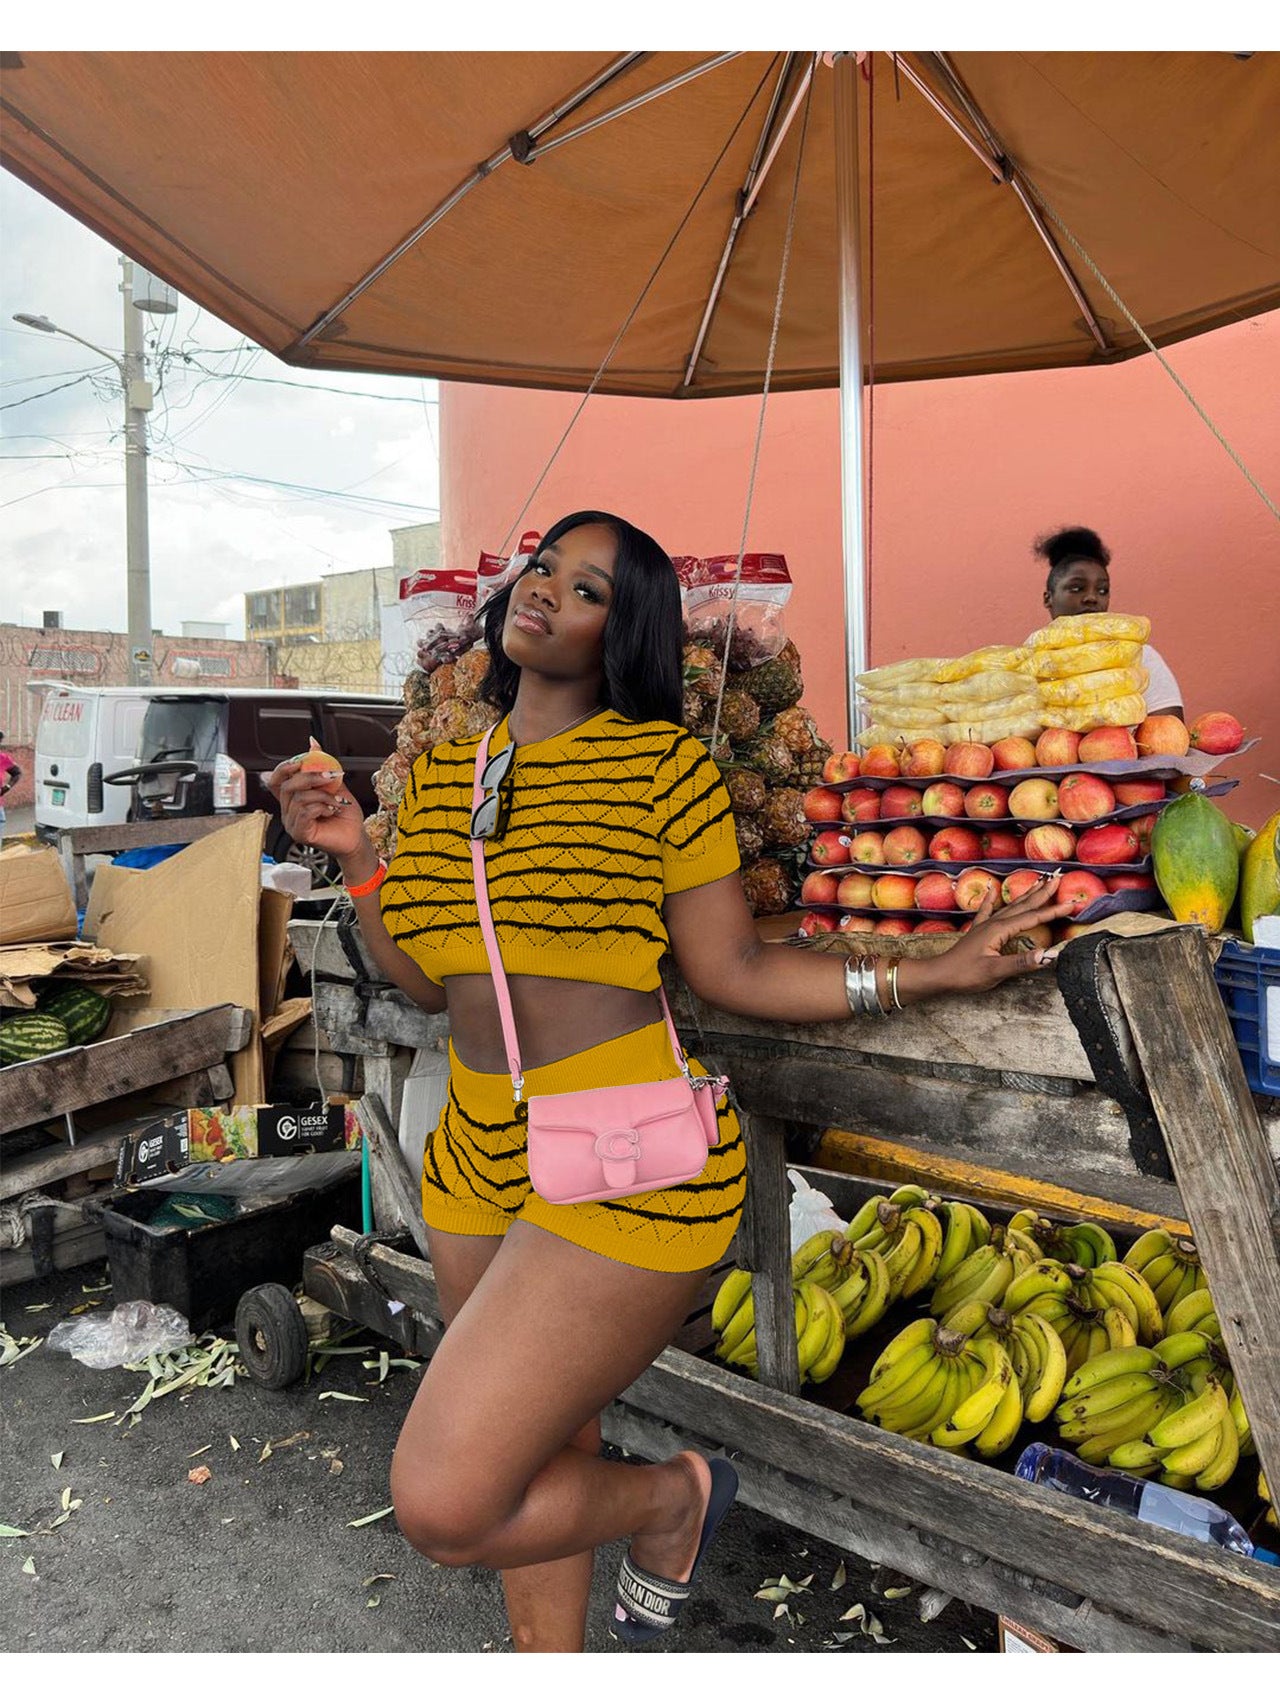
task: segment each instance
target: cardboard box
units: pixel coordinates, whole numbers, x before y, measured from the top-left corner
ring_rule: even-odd
[[[361,1131],[352,1106],[318,1104],[304,1109],[275,1104],[259,1106],[216,1107],[179,1110],[140,1126],[122,1141],[115,1177],[116,1186],[139,1186],[177,1172],[193,1163],[278,1158],[355,1148],[361,1142]]]
[[[0,944],[29,944],[76,939],[78,932],[75,902],[59,855],[54,849],[17,846],[0,851]]]
[[[1022,1624],[999,1616],[998,1621],[998,1640],[1000,1653],[1032,1653],[1073,1654],[1081,1651],[1061,1643]]]

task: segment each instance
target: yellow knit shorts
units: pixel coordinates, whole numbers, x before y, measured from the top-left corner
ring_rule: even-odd
[[[450,1044],[450,1094],[437,1129],[426,1141],[421,1202],[427,1227],[458,1234],[502,1235],[515,1220],[527,1222],[598,1254],[644,1269],[684,1274],[709,1267],[725,1256],[740,1218],[745,1188],[745,1147],[736,1115],[724,1101],[718,1111],[720,1140],[701,1175],[685,1184],[620,1199],[564,1205],[549,1204],[535,1193],[528,1178],[525,1121],[513,1119],[512,1083],[508,1075],[477,1073],[459,1062]],[[526,1095],[540,1095],[671,1078],[679,1075],[664,1022],[659,1022],[526,1073]],[[695,1074],[704,1070],[691,1057],[690,1068]]]

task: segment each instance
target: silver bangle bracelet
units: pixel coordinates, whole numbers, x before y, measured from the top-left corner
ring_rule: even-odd
[[[873,958],[867,958],[865,976],[868,994],[868,1011],[873,1013],[882,1018],[887,1016],[888,1010],[884,1005],[880,996],[876,976],[877,961]]]
[[[850,955],[844,961],[844,979],[846,999],[851,1014],[857,1016],[866,1012],[860,979],[858,965]]]

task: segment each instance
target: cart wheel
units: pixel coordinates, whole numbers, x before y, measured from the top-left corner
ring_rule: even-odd
[[[298,1380],[305,1371],[308,1348],[308,1333],[303,1315],[291,1292],[279,1283],[269,1283],[248,1290],[240,1299],[235,1318],[236,1337],[240,1356],[250,1375],[258,1384],[271,1389],[281,1389]]]

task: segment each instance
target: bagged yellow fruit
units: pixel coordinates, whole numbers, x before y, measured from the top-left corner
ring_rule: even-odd
[[[1146,703],[1141,694],[1103,701],[1093,701],[1083,707],[1045,707],[1042,713],[1048,725],[1081,732],[1103,727],[1135,726],[1143,721],[1146,715]]]
[[[951,722],[962,723],[969,721],[987,723],[1030,718],[1034,721],[1041,709],[1039,695],[1034,691],[1025,691],[1016,695],[982,704],[971,704],[963,700],[944,700],[942,708]],[[1029,683],[1024,687],[1031,688]]]
[[[1017,736],[1034,740],[1046,725],[1043,713],[1029,711],[1022,714],[991,718],[985,717],[964,722],[947,724],[930,733],[947,744],[972,741],[987,744]]]
[[[941,690],[945,704],[961,703],[971,704],[976,708],[991,702],[996,702],[1031,692],[1034,688],[1034,678],[1028,671],[1000,669],[979,671],[963,680],[946,683]]]
[[[905,660],[864,672],[855,678],[858,688],[873,692],[890,689],[908,683],[932,680],[935,670],[948,660],[936,658],[919,658]]]
[[[1088,706],[1092,702],[1145,694],[1149,681],[1149,673],[1141,668],[1099,670],[1055,680],[1046,680],[1039,684],[1040,701],[1046,707]]]
[[[862,749],[884,744],[895,746],[929,738],[947,743],[950,738],[946,732],[949,726],[945,724],[927,727],[914,727],[883,722],[877,722],[864,727],[855,737],[855,744]]]
[[[1146,642],[1150,632],[1150,620],[1144,617],[1110,613],[1083,613],[1078,615],[1059,617],[1029,636],[1025,644],[1029,649],[1068,647],[1091,642],[1111,640]]]
[[[862,701],[866,716],[872,721],[893,726],[906,726],[922,728],[937,726],[947,721],[947,716],[940,705],[867,698]]]
[[[1104,670],[1140,666],[1143,648],[1142,642],[1126,640],[1105,640],[1064,647],[1043,646],[1033,649],[1029,662],[1030,672],[1039,679],[1056,679]]]
[[[987,645],[957,658],[941,661],[933,674],[933,679],[941,683],[955,683],[991,669],[1015,671],[1028,660],[1028,648],[997,645]]]

